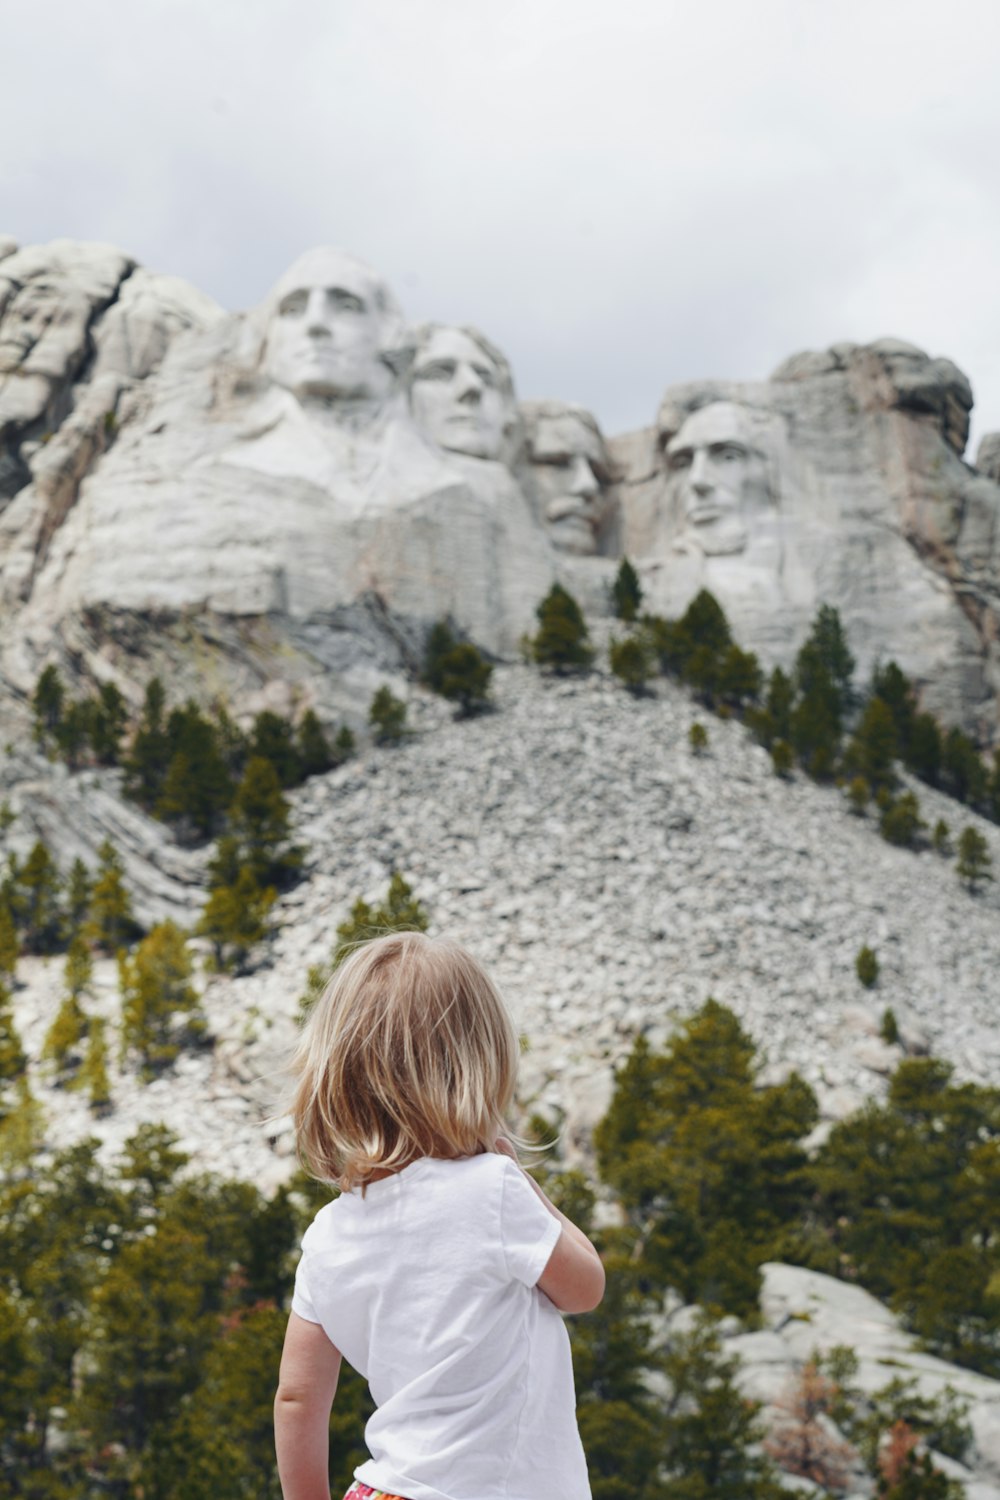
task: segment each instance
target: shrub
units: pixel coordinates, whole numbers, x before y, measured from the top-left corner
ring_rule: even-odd
[[[555,583],[535,611],[540,626],[530,645],[532,657],[536,664],[562,674],[587,670],[591,666],[594,653],[590,644],[588,630],[578,603],[561,585]]]
[[[703,724],[699,721],[695,721],[690,727],[688,735],[689,743],[692,753],[696,755],[701,755],[707,750],[709,742],[708,732]]]
[[[880,821],[880,833],[887,842],[899,847],[913,848],[917,846],[920,833],[926,826],[920,815],[919,801],[913,792],[906,792],[895,800],[888,800]]]
[[[612,671],[632,693],[638,695],[643,693],[653,670],[652,649],[641,636],[631,635],[620,639],[612,638],[609,648],[609,663]]]
[[[784,779],[791,777],[794,764],[794,753],[791,745],[787,740],[780,738],[774,740],[770,749],[772,764],[775,774]]]
[[[981,882],[993,879],[990,869],[992,861],[986,840],[973,826],[969,825],[959,834],[958,849],[957,876],[973,894]]]
[[[612,604],[615,616],[626,623],[630,623],[636,619],[641,605],[643,594],[636,570],[628,559],[623,557],[611,589]]]
[[[394,696],[387,685],[383,685],[376,691],[370,704],[368,718],[372,727],[375,743],[379,745],[394,745],[400,743],[406,732],[406,721],[407,711],[406,704]]]
[[[879,972],[879,966],[876,954],[867,945],[863,945],[856,956],[855,963],[856,972],[859,980],[864,987],[871,988],[876,984]]]

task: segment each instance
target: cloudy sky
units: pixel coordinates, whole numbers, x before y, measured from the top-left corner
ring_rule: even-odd
[[[977,394],[976,434],[1000,425],[1000,5],[986,0],[640,0],[123,0],[0,0],[0,228],[25,243],[61,236],[112,240],[152,267],[185,276],[230,308],[254,304],[302,248],[336,242],[380,268],[412,317],[476,323],[510,355],[522,396],[558,396],[590,405],[610,433],[647,422],[670,381],[707,376],[759,378],[797,349],[891,334],[957,360]]]

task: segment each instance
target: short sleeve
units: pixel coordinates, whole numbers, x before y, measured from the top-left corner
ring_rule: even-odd
[[[543,1273],[561,1232],[561,1225],[540,1199],[519,1167],[509,1159],[505,1161],[501,1203],[501,1238],[505,1263],[510,1276],[532,1288]]]
[[[296,1272],[291,1308],[297,1315],[306,1320],[318,1324],[320,1320],[316,1312],[309,1292],[305,1267],[305,1254],[300,1259]]]

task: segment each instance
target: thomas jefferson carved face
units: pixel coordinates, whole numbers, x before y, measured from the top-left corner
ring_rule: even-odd
[[[688,417],[666,448],[668,498],[682,533],[692,537],[706,555],[722,555],[742,552],[746,548],[753,517],[773,503],[766,458],[754,444],[746,411],[736,403],[720,402],[710,404]]]
[[[387,287],[371,269],[340,251],[322,248],[302,256],[281,279],[273,291],[266,338],[265,370],[274,382],[292,391],[301,401],[332,402],[387,397],[397,380],[394,364],[404,341],[401,315]]]
[[[530,463],[541,514],[554,544],[560,550],[579,555],[593,555],[597,550],[597,532],[607,508],[604,486],[608,477],[608,463],[604,445],[595,424],[582,412],[553,403],[534,407],[527,403],[523,406]]]
[[[499,352],[470,330],[435,325],[421,331],[411,374],[410,396],[413,416],[442,449],[485,459],[500,459],[514,420],[512,384],[508,367]]]

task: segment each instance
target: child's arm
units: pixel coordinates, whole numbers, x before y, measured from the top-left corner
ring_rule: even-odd
[[[599,1254],[584,1232],[555,1206],[530,1174],[524,1172],[525,1178],[547,1209],[560,1224],[562,1231],[537,1285],[562,1313],[577,1313],[591,1311],[601,1303],[605,1288],[605,1271]],[[517,1160],[509,1142],[502,1138],[497,1141],[496,1150]]]
[[[329,1418],[340,1370],[341,1356],[319,1324],[311,1322],[291,1312],[286,1332],[274,1408],[275,1442],[279,1474],[284,1500],[330,1500],[329,1479]]]

